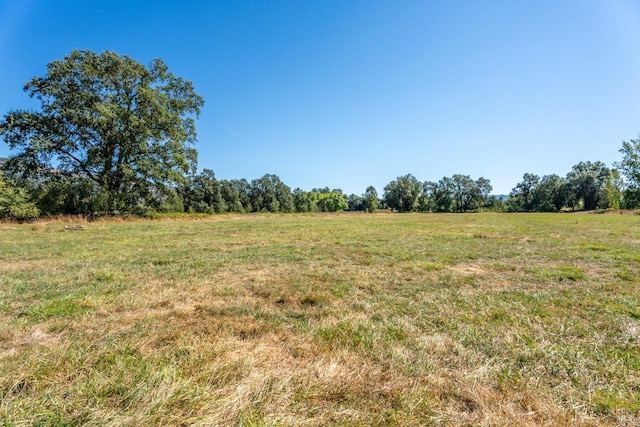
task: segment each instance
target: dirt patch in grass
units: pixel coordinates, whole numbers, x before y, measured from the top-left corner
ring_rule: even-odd
[[[457,273],[464,275],[468,275],[483,276],[488,274],[488,271],[482,266],[475,264],[457,264],[448,268]]]

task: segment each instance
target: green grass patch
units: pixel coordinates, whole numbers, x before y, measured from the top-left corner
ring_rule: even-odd
[[[28,310],[25,314],[33,321],[40,321],[55,318],[69,318],[89,311],[93,308],[91,303],[83,298],[69,296],[67,297],[52,298],[43,301]]]

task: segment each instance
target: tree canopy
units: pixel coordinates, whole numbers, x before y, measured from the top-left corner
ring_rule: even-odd
[[[388,207],[399,212],[410,212],[416,209],[419,196],[422,190],[419,182],[412,174],[408,174],[400,177],[392,181],[384,188],[384,194],[383,198]]]
[[[50,179],[65,177],[88,180],[96,184],[107,196],[107,210],[128,210],[133,206],[152,202],[171,191],[175,184],[183,181],[187,172],[196,166],[196,152],[192,145],[197,141],[194,120],[204,103],[203,98],[196,94],[191,83],[173,75],[162,61],[156,58],[148,67],[128,57],[108,51],[99,54],[88,50],[75,50],[62,60],[51,62],[45,76],[34,78],[26,84],[25,91],[41,103],[40,111],[10,111],[0,123],[0,135],[17,154],[7,163],[9,168],[27,175]]]

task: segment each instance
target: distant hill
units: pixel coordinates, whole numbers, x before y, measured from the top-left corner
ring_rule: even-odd
[[[499,195],[492,195],[489,197],[493,197],[501,201],[505,201],[508,200],[509,196],[507,195],[501,194]]]

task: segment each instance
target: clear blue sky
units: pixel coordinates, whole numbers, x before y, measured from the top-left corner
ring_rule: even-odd
[[[172,1],[0,0],[0,113],[38,107],[21,89],[31,77],[45,75],[48,62],[62,58],[74,49],[112,50],[146,63],[160,57],[174,74],[193,82],[197,92],[205,98],[205,107],[197,123],[199,167],[213,169],[218,178],[257,178],[272,172],[293,188],[338,187],[349,193],[362,194],[368,185],[374,185],[381,195],[386,183],[409,172],[424,182],[459,173],[491,179],[495,194],[510,192],[525,172],[564,175],[579,161],[617,162],[622,141],[635,138],[640,131],[640,0],[377,0]],[[0,156],[10,155],[7,145],[0,142]]]

